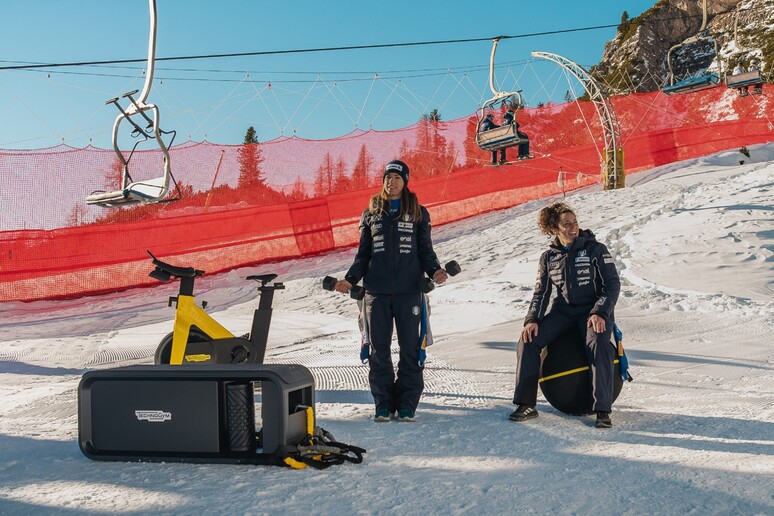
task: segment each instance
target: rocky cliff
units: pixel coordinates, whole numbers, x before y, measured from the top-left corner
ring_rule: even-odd
[[[669,83],[670,70],[676,80],[711,71],[720,73],[721,77],[730,73],[739,61],[746,67],[752,59],[756,59],[766,78],[773,77],[771,70],[774,59],[774,0],[706,0],[706,26],[702,32],[704,0],[659,0],[654,6],[639,16],[630,20],[624,12],[615,39],[606,44],[602,61],[591,69],[591,73],[607,87],[610,94],[653,91]]]

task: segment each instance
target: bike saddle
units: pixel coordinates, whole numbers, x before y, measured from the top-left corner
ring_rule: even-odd
[[[163,281],[169,281],[169,276],[180,277],[194,277],[203,275],[204,271],[196,269],[192,267],[179,267],[163,262],[155,257],[150,251],[146,251],[151,257],[156,269],[150,273],[150,276]]]
[[[274,280],[278,275],[271,273],[270,274],[254,275],[250,275],[245,279],[259,281],[263,285]]]

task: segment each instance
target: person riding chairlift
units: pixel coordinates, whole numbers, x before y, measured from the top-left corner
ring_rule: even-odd
[[[499,127],[501,127],[494,122],[494,117],[492,113],[488,113],[485,118],[480,127],[480,131],[483,132]],[[507,162],[506,157],[506,148],[500,148],[500,155],[499,164],[504,164]],[[498,152],[496,149],[491,151],[491,165],[498,165],[498,160],[497,158]]]
[[[741,61],[739,61],[733,70],[732,75],[737,76],[743,74],[744,70]],[[740,96],[743,97],[747,96],[749,93],[748,86],[744,85],[746,86],[741,86],[737,88]]]
[[[758,62],[754,59],[750,61],[750,65],[747,72],[758,72]],[[757,83],[753,85],[753,94],[762,94],[762,89],[763,83]]]
[[[520,124],[515,121],[515,113],[513,109],[509,109],[503,116],[504,125],[510,125],[514,123],[516,124],[516,134],[521,140],[528,140],[524,143],[519,143],[518,148],[518,159],[521,160],[527,159],[532,157],[529,152],[529,138],[527,134],[519,130]]]

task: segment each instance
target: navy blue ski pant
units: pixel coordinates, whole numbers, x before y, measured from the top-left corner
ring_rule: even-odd
[[[383,295],[366,294],[364,299],[372,347],[369,359],[369,382],[376,409],[386,408],[392,413],[403,409],[415,412],[424,388],[423,371],[419,364],[419,329],[421,314],[421,293],[411,293],[409,294]],[[394,371],[391,354],[391,344],[393,332],[393,320],[397,333],[399,348],[399,358],[397,378]]]
[[[585,352],[590,364],[593,400],[593,411],[611,412],[614,382],[614,364],[616,349],[611,343],[613,328],[613,319],[607,319],[605,333],[598,333],[586,326],[590,308],[579,315],[568,313],[562,310],[548,313],[539,324],[538,334],[528,343],[519,341],[517,347],[518,363],[516,377],[516,385],[513,404],[536,405],[539,374],[541,362],[541,350],[574,325],[578,326],[582,335],[586,335],[585,344]]]

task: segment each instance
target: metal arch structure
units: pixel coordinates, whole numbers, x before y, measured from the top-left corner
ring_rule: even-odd
[[[600,84],[584,69],[573,61],[555,54],[544,52],[532,52],[531,56],[554,62],[569,72],[579,80],[584,87],[594,105],[602,127],[605,145],[604,157],[601,157],[603,186],[605,190],[617,189],[625,187],[624,154],[622,144],[620,126],[611,102]]]

